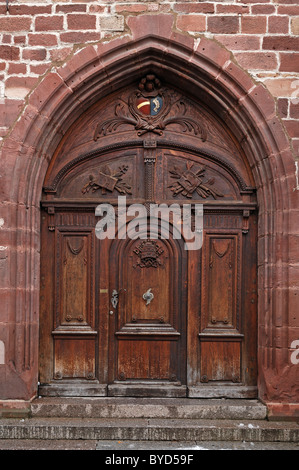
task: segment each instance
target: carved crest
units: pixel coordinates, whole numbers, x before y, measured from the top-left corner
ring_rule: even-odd
[[[136,109],[146,116],[155,116],[159,114],[163,107],[164,101],[160,91],[161,89],[161,84],[158,78],[155,77],[155,75],[148,75],[141,80],[138,87],[140,92],[136,94],[136,100],[133,104],[138,108]]]
[[[132,266],[134,267],[138,266],[142,268],[146,267],[147,268],[152,267],[156,268],[162,265],[162,261],[159,258],[164,251],[162,247],[154,240],[143,240],[133,251],[139,258],[136,265]]]
[[[215,181],[214,178],[212,178],[205,182],[204,179],[205,171],[205,167],[199,167],[197,171],[192,170],[193,166],[193,162],[186,162],[186,169],[184,172],[180,167],[174,166],[170,171],[171,177],[177,180],[176,182],[168,186],[173,193],[174,197],[181,193],[184,197],[193,198],[193,193],[196,192],[200,197],[205,198],[211,196],[215,199],[218,197],[224,197],[218,190],[212,189],[212,187]]]
[[[187,107],[185,102],[169,89],[163,88],[158,78],[154,74],[149,74],[140,81],[138,88],[130,96],[127,103],[122,99],[117,100],[114,111],[115,117],[98,124],[95,131],[94,140],[97,140],[100,136],[115,132],[119,126],[126,124],[132,125],[137,131],[138,137],[150,132],[162,135],[165,128],[171,124],[178,124],[184,132],[192,132],[200,137],[203,141],[206,140],[206,132],[199,122],[187,114]]]
[[[88,183],[85,184],[81,190],[83,194],[84,194],[90,191],[94,192],[101,188],[103,196],[108,191],[113,192],[115,188],[120,194],[131,194],[131,186],[122,180],[122,175],[126,173],[128,169],[128,166],[123,165],[114,173],[108,165],[105,165],[102,170],[100,170],[97,177],[90,175],[90,179]]]

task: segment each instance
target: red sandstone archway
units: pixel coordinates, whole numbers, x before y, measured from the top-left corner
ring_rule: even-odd
[[[129,17],[130,34],[122,38],[85,48],[76,54],[63,66],[45,77],[31,94],[23,113],[3,145],[1,162],[3,215],[9,229],[1,231],[6,236],[7,254],[5,261],[5,302],[8,316],[2,326],[6,365],[1,365],[1,397],[28,399],[35,395],[37,387],[38,349],[40,212],[39,205],[43,180],[55,148],[72,122],[94,102],[140,75],[151,64],[157,64],[162,72],[183,89],[187,87],[216,111],[220,119],[226,122],[245,153],[255,179],[259,208],[258,264],[259,278],[259,396],[267,402],[295,403],[298,392],[295,366],[290,363],[290,344],[296,338],[296,319],[298,315],[296,301],[299,285],[298,264],[296,265],[296,240],[293,235],[298,233],[299,198],[295,180],[295,166],[288,139],[276,114],[275,102],[264,87],[255,83],[235,62],[228,51],[214,41],[203,38],[199,41],[172,31],[172,15],[149,16]]]

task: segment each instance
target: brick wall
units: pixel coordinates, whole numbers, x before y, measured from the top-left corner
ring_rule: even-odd
[[[26,102],[26,97],[44,75],[69,59],[79,48],[83,48],[86,44],[104,41],[108,37],[123,35],[128,31],[127,20],[129,16],[150,13],[168,12],[173,14],[176,29],[197,38],[203,35],[220,43],[233,53],[235,59],[255,80],[264,84],[275,98],[278,112],[288,132],[293,146],[295,157],[299,159],[299,7],[298,0],[262,0],[200,1],[185,0],[153,2],[148,0],[121,0],[117,1],[105,0],[98,1],[86,0],[71,1],[39,0],[8,0],[8,10],[5,0],[0,2],[0,138],[4,139]]]

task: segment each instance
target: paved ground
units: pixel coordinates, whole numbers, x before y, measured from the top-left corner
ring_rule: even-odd
[[[104,441],[90,440],[86,441],[82,440],[60,440],[56,441],[52,440],[5,440],[0,440],[0,451],[7,450],[82,450],[117,451],[134,451],[137,455],[139,451],[173,451],[177,450],[181,452],[186,451],[192,451],[196,453],[203,450],[299,450],[299,443],[281,443],[233,442],[210,442],[206,441],[200,442],[159,442],[137,441]]]

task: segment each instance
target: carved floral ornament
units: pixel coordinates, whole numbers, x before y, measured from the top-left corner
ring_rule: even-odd
[[[174,92],[161,86],[160,80],[154,74],[149,74],[141,80],[137,89],[129,97],[128,102],[119,98],[116,102],[114,110],[114,117],[106,120],[97,125],[94,136],[94,140],[97,140],[101,135],[105,136],[116,131],[121,126],[125,124],[133,125],[139,137],[149,132],[162,135],[165,128],[171,124],[178,124],[183,130],[183,132],[192,132],[197,135],[204,141],[206,140],[206,130],[192,117],[187,115],[188,107],[185,101]]]

